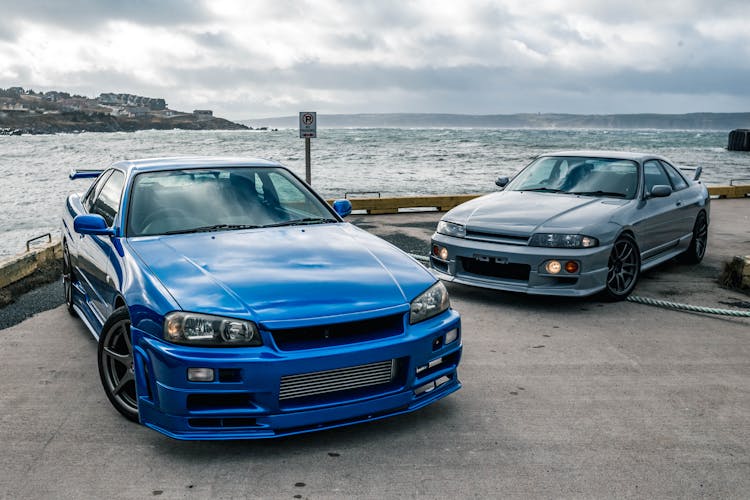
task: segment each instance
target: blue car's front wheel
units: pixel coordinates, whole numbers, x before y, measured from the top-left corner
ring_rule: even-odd
[[[69,314],[75,317],[77,314],[73,306],[74,305],[73,298],[73,284],[74,276],[72,268],[70,256],[67,243],[63,241],[63,271],[62,269],[64,292],[64,298],[66,307]]]
[[[104,325],[99,339],[98,352],[98,364],[101,381],[108,399],[119,412],[127,418],[134,421],[138,421],[138,411],[134,372],[134,361],[130,327],[130,317],[126,307],[120,307],[114,311]]]

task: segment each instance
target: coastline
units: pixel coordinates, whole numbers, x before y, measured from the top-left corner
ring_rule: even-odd
[[[170,117],[148,115],[136,118],[121,116],[116,116],[103,113],[88,113],[79,111],[50,114],[36,114],[7,112],[0,112],[0,135],[29,135],[68,133],[93,132],[133,132],[143,130],[169,130],[173,129],[192,130],[251,130],[248,126],[217,117],[198,117],[188,114]]]

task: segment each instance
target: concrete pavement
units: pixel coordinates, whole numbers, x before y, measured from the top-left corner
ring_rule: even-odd
[[[96,343],[83,326],[59,306],[0,332],[0,498],[396,498],[406,497],[601,498],[746,498],[750,487],[750,320],[677,312],[625,302],[615,303],[534,297],[449,285],[453,306],[462,313],[464,354],[459,373],[464,389],[422,411],[369,424],[277,440],[218,443],[175,441],[123,419],[109,404],[100,386],[96,364]],[[644,275],[636,294],[719,307],[741,307],[749,296],[719,287],[715,279],[724,255],[748,254],[748,201],[724,200],[715,203],[707,259],[695,268],[671,263]],[[418,247],[433,230],[438,213],[369,217],[359,223],[392,240]]]

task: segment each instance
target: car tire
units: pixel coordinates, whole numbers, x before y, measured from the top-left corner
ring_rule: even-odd
[[[692,234],[692,238],[687,250],[679,256],[681,261],[688,264],[697,264],[701,262],[705,254],[707,246],[708,228],[708,223],[706,213],[701,211],[696,218]]]
[[[74,317],[78,316],[73,306],[73,291],[74,287],[73,283],[75,278],[71,262],[67,243],[63,242],[63,265],[62,274],[63,278],[64,298],[66,308],[69,314]]]
[[[138,411],[134,369],[134,362],[129,313],[126,307],[117,308],[104,324],[99,340],[97,357],[100,377],[105,393],[112,404],[123,416],[133,421],[138,421]]]
[[[632,236],[625,234],[619,237],[614,244],[608,262],[607,273],[605,287],[602,293],[605,300],[612,301],[617,301],[626,299],[634,289],[640,275],[640,269],[641,265],[640,254],[636,241]]]

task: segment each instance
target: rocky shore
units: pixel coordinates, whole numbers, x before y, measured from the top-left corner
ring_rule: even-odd
[[[165,130],[174,129],[197,130],[229,130],[250,129],[247,126],[217,117],[198,117],[188,114],[168,118],[149,115],[137,118],[111,115],[103,113],[90,113],[75,111],[55,114],[41,114],[0,112],[0,135],[45,134],[89,132],[129,132],[152,129]]]

